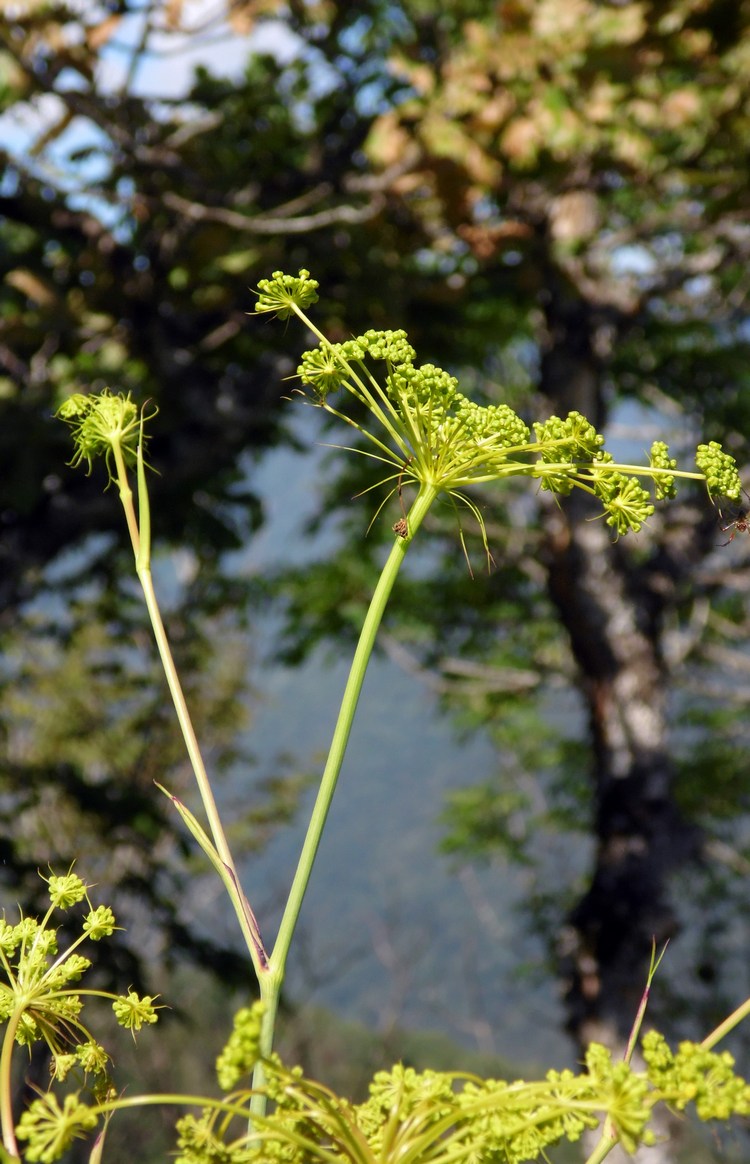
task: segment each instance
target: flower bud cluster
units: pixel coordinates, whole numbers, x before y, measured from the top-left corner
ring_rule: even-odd
[[[729,1052],[716,1053],[692,1042],[683,1042],[673,1053],[661,1035],[654,1031],[645,1034],[643,1041],[643,1055],[647,1066],[649,1080],[669,1104],[682,1111],[690,1103],[694,1104],[699,1118],[703,1120],[717,1119],[724,1120],[735,1114],[745,1116],[750,1115],[750,1085],[734,1072],[734,1059]]]
[[[542,1081],[502,1080],[430,1070],[420,1072],[401,1064],[375,1074],[366,1100],[356,1105],[284,1065],[276,1055],[265,1061],[268,1095],[274,1099],[274,1110],[267,1116],[250,1115],[251,1126],[234,1139],[225,1105],[206,1106],[201,1116],[185,1116],[178,1122],[178,1164],[267,1164],[352,1158],[351,1145],[357,1145],[356,1159],[376,1159],[385,1164],[414,1159],[424,1164],[449,1160],[456,1164],[495,1160],[511,1164],[546,1158],[545,1150],[562,1140],[575,1141],[607,1120],[607,1134],[630,1154],[657,1141],[651,1123],[655,1105],[663,1101],[681,1110],[693,1101],[701,1119],[725,1119],[732,1114],[747,1114],[750,1088],[733,1071],[731,1056],[714,1054],[694,1044],[683,1044],[674,1055],[659,1034],[648,1034],[643,1042],[647,1070],[637,1070],[601,1045],[591,1044],[586,1052],[584,1072],[550,1070]],[[240,1126],[250,1093],[238,1092],[226,1097]]]
[[[507,449],[512,448],[523,449],[529,442],[530,430],[520,417],[506,404],[481,406],[459,393],[456,414],[468,437],[479,446],[486,441],[491,441],[500,447]]]
[[[259,1000],[250,1007],[241,1008],[235,1015],[232,1034],[216,1061],[216,1067],[219,1086],[225,1091],[233,1090],[240,1078],[252,1071],[260,1055],[260,1036],[265,1004]]]
[[[310,272],[302,268],[297,276],[287,275],[280,271],[273,272],[271,278],[260,280],[258,284],[258,300],[255,307],[255,313],[274,313],[278,319],[287,319],[299,309],[304,309],[314,304],[318,299],[317,290],[319,283],[310,277]]]
[[[718,442],[712,441],[707,444],[700,444],[696,451],[696,463],[700,471],[705,475],[708,491],[711,496],[728,498],[732,500],[738,500],[743,492],[736,462],[730,454],[726,453]]]
[[[52,874],[47,880],[50,906],[42,921],[23,916],[16,925],[0,918],[0,1022],[7,1024],[16,1044],[30,1047],[36,1043],[45,1043],[50,1054],[52,1081],[63,1082],[74,1069],[86,1079],[92,1078],[95,1095],[107,1090],[108,1055],[87,1030],[80,1017],[84,1005],[82,994],[93,993],[110,1000],[118,1023],[134,1031],[157,1020],[154,998],[138,996],[133,990],[123,997],[101,991],[80,993],[74,986],[91,966],[91,961],[76,951],[85,940],[96,941],[111,935],[116,928],[114,915],[108,906],[91,907],[85,882],[72,871],[63,876]],[[52,1091],[37,1097],[22,1115],[16,1133],[18,1139],[28,1141],[27,1160],[45,1163],[59,1158],[74,1140],[96,1125],[99,1116],[79,1100],[78,1093],[66,1097],[62,1107]],[[66,949],[59,949],[58,930],[50,923],[56,910],[64,912],[83,902],[87,907],[79,934]]]
[[[631,532],[637,532],[655,509],[648,492],[635,477],[627,475],[615,469],[606,471],[596,472],[596,466],[614,465],[612,455],[602,449],[594,458],[592,464],[594,468],[592,480],[592,488],[595,495],[601,500],[606,514],[605,521],[619,536]]]
[[[111,479],[115,477],[113,462],[119,452],[127,465],[135,464],[141,427],[139,410],[129,394],[111,393],[109,389],[105,389],[100,393],[91,395],[73,394],[58,409],[56,415],[72,427],[75,453],[70,463],[74,468],[85,461],[90,474],[94,458],[103,456]]]
[[[564,420],[554,415],[544,422],[534,422],[534,427],[537,443],[541,446],[542,458],[545,462],[591,460],[604,444],[604,439],[584,415],[572,410]]]
[[[647,465],[619,465],[604,449],[604,436],[577,410],[533,424],[534,440],[525,422],[507,404],[483,406],[462,396],[455,377],[431,364],[417,365],[405,331],[369,331],[343,344],[330,344],[324,338],[318,347],[304,354],[298,370],[302,383],[313,388],[313,401],[355,428],[376,447],[375,460],[390,461],[397,471],[384,479],[400,494],[405,479],[436,493],[445,492],[465,503],[481,523],[481,512],[460,490],[467,486],[524,474],[539,482],[541,489],[560,495],[570,494],[575,487],[587,492],[602,502],[604,520],[619,535],[640,529],[654,511],[653,499],[639,478],[650,481],[655,501],[674,497],[676,476],[705,479],[710,495],[736,499],[742,492],[735,462],[716,442],[699,446],[697,457],[698,473],[680,472],[664,441],[654,441]],[[302,313],[303,304],[313,301],[316,286],[305,270],[296,278],[276,272],[271,280],[262,281],[257,310],[289,314],[295,296],[294,310],[320,336]],[[381,431],[371,431],[358,412],[355,419],[327,402],[331,393],[343,387],[368,409]],[[372,361],[385,361],[385,375],[378,380],[371,369]],[[400,522],[392,528],[403,538]]]
[[[650,449],[649,458],[650,468],[658,470],[666,470],[665,474],[660,473],[654,474],[654,481],[655,495],[658,500],[672,499],[676,497],[675,475],[669,471],[677,468],[677,461],[669,456],[669,450],[667,444],[662,441],[654,441]]]

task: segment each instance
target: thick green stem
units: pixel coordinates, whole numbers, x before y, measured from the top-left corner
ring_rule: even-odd
[[[12,1159],[18,1159],[18,1148],[15,1136],[14,1121],[12,1103],[12,1077],[11,1073],[12,1053],[17,1030],[22,1011],[16,1008],[9,1018],[2,1045],[2,1052],[0,1056],[0,1123],[2,1127],[2,1141],[4,1149]]]
[[[423,486],[408,515],[408,538],[397,537],[382,572],[366,615],[345,688],[329,754],[311,816],[295,875],[270,960],[271,970],[283,975],[290,945],[343,761],[359,697],[379,626],[392,589],[410,543],[436,496],[435,488]]]
[[[602,1135],[594,1149],[587,1158],[585,1164],[600,1164],[610,1153],[617,1146],[618,1140],[616,1135],[613,1131],[608,1119],[604,1125]]]
[[[272,1048],[276,1008],[284,976],[287,956],[342,765],[359,697],[379,626],[390,595],[409,545],[437,495],[435,486],[423,485],[408,515],[408,534],[406,538],[397,537],[382,572],[366,615],[345,688],[330,750],[310,819],[297,867],[269,964],[269,973],[261,983],[267,1007],[266,1016],[261,1036],[261,1054],[268,1054]]]

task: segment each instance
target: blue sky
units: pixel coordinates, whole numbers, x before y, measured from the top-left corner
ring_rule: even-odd
[[[299,51],[296,39],[280,21],[265,21],[243,35],[225,19],[226,4],[215,0],[187,0],[181,10],[186,33],[168,28],[166,0],[134,10],[114,25],[101,53],[95,91],[103,97],[123,91],[153,101],[158,115],[158,102],[178,99],[188,91],[197,65],[204,65],[217,74],[230,77],[241,73],[251,50],[269,53],[284,61]],[[31,150],[66,117],[65,105],[57,95],[36,95],[32,101],[17,103],[0,116],[0,143],[28,167],[55,187],[79,192],[79,197],[85,199],[85,188],[102,177],[107,165],[107,138],[95,124],[81,117],[74,118],[32,158]],[[62,72],[58,84],[69,89],[83,88],[84,81],[72,69]],[[70,5],[84,14],[88,30],[96,26],[95,8],[85,0]],[[71,43],[84,38],[84,25],[68,24],[66,31]],[[93,151],[83,161],[72,162],[71,153],[89,148]],[[152,28],[144,37],[144,25],[149,14]],[[144,45],[133,68],[134,53],[144,41]]]

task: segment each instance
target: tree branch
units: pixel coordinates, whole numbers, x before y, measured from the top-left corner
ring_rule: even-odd
[[[245,233],[267,235],[300,234],[338,224],[356,225],[371,220],[379,214],[385,203],[384,195],[376,195],[361,207],[342,205],[307,215],[283,219],[279,214],[249,216],[227,208],[205,206],[168,191],[162,199],[165,205],[193,221],[209,221],[218,222]]]

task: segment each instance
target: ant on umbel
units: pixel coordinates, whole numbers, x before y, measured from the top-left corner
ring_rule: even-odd
[[[747,533],[750,532],[750,508],[743,507],[739,509],[736,517],[720,527],[722,532],[727,532],[731,531],[729,538],[724,543],[720,543],[720,546],[725,546],[731,543],[737,534]],[[750,495],[743,488],[743,492],[750,503]],[[719,515],[721,520],[724,521],[724,515],[719,508]]]

